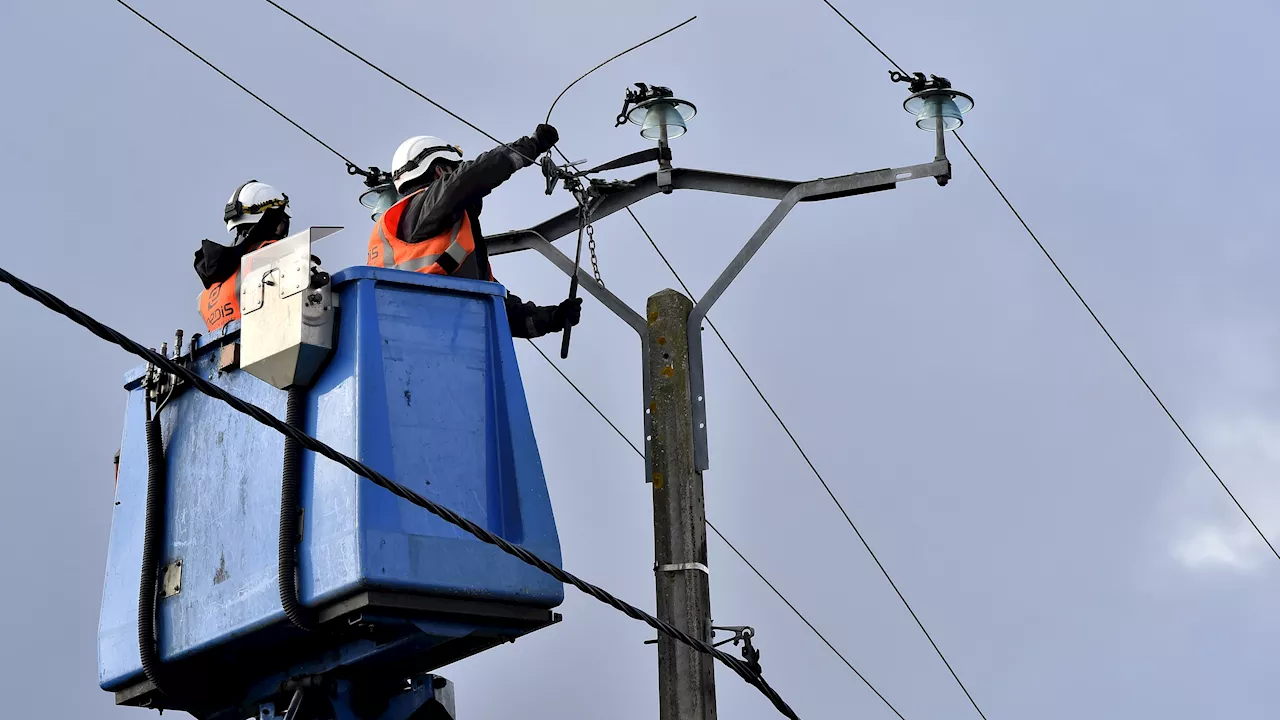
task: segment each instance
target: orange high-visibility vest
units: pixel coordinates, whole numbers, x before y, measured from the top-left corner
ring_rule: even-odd
[[[238,267],[230,277],[207,288],[199,296],[199,311],[206,324],[209,333],[221,328],[231,321],[240,319],[241,313],[239,301],[240,287],[240,272]],[[269,240],[259,243],[255,250],[275,242],[275,240]]]
[[[452,275],[476,249],[469,216],[464,212],[459,219],[450,229],[424,241],[413,243],[406,242],[397,236],[399,223],[410,199],[423,190],[418,190],[402,199],[386,211],[377,221],[371,233],[367,255],[368,265],[432,274]],[[491,271],[489,279],[494,280]]]

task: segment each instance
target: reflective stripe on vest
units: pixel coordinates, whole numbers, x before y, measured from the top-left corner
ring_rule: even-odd
[[[395,263],[392,268],[416,272],[433,273],[432,266],[438,264],[441,268],[439,274],[453,274],[471,252],[457,241],[465,216],[453,224],[448,238],[449,243],[443,253],[425,254],[406,258]],[[390,257],[394,260],[397,256],[391,243],[386,236],[381,223],[378,224],[377,233],[381,246],[383,258]],[[416,244],[427,245],[436,243],[437,238]],[[407,253],[402,251],[399,256],[404,257]]]
[[[369,265],[422,273],[450,275],[457,271],[475,250],[475,246],[469,215],[464,212],[449,230],[420,242],[410,243],[404,241],[397,236],[400,221],[409,201],[419,190],[402,199],[386,211],[377,221],[370,237],[367,256]]]

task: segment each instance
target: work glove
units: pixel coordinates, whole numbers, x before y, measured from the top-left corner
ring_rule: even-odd
[[[579,322],[581,316],[582,298],[573,298],[567,299],[556,306],[552,313],[552,324],[555,329],[561,331],[568,327],[576,326]]]
[[[540,154],[549,151],[558,142],[559,138],[558,132],[553,126],[546,124],[541,124],[536,127],[533,137],[537,146],[537,153]]]

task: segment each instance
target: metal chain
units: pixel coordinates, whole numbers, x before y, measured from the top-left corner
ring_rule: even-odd
[[[603,288],[605,284],[602,279],[599,269],[596,242],[594,236],[594,229],[590,219],[594,210],[600,199],[595,185],[596,181],[592,180],[591,185],[584,191],[575,191],[574,195],[579,204],[579,243],[581,243],[581,234],[585,232],[588,239],[588,247],[590,260],[595,281]]]
[[[605,285],[602,279],[598,265],[598,261],[596,249],[596,242],[594,236],[593,226],[587,223],[585,230],[588,237],[588,245],[590,257],[594,278],[599,285],[603,288]]]

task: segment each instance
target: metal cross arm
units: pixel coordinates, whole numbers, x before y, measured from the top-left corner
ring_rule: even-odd
[[[711,308],[791,210],[798,202],[826,200],[893,189],[901,181],[931,177],[943,184],[950,178],[951,168],[949,161],[944,158],[928,163],[892,169],[878,170],[810,181],[796,185],[781,198],[780,202],[697,303],[689,316],[688,327],[691,387],[695,401],[693,405],[693,424],[697,470],[706,470],[709,466],[709,451],[706,427],[705,381],[701,332],[701,323]]]
[[[695,190],[780,200],[796,187],[805,184],[800,182],[689,169],[675,168],[672,172],[672,188],[683,190]],[[492,256],[531,248],[527,243],[530,237],[540,237],[553,242],[578,230],[578,211],[575,207],[527,229],[487,236],[488,253]],[[656,172],[646,174],[626,183],[626,187],[608,192],[592,214],[594,220],[599,220],[660,192]]]
[[[701,324],[709,310],[797,203],[826,200],[893,189],[902,181],[933,177],[942,185],[951,178],[951,165],[943,155],[930,163],[865,172],[801,182],[679,168],[671,169],[671,188],[679,190],[696,190],[778,200],[778,204],[695,306],[688,319],[691,391],[694,398],[692,423],[694,435],[697,471],[709,468]],[[535,249],[569,276],[574,274],[574,261],[552,245],[555,240],[577,231],[579,210],[574,207],[531,228],[490,236],[488,242],[490,255],[498,255],[530,249]],[[580,287],[591,294],[635,330],[641,338],[645,377],[644,398],[648,401],[648,349],[645,345],[647,325],[643,317],[602,286],[585,269],[577,268]],[[593,213],[593,219],[601,219],[662,191],[657,173],[650,173],[611,188]],[[646,442],[646,460],[648,465],[648,446]],[[646,477],[652,476],[647,466]]]

